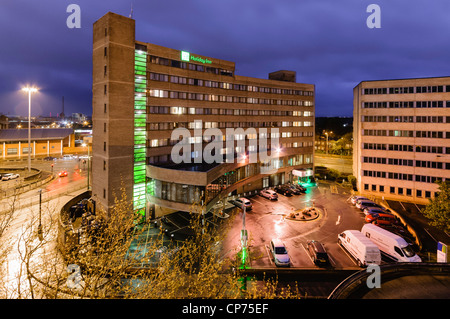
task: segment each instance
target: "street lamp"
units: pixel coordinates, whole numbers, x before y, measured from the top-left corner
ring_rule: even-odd
[[[87,143],[83,143],[82,145],[83,147],[87,147],[88,154],[87,169],[87,190],[91,189],[90,188],[89,178],[90,172],[90,153],[89,144]]]
[[[326,132],[324,133],[326,136],[326,153],[328,156],[328,142],[329,134],[330,134],[334,133],[331,131],[330,132]]]
[[[31,93],[35,93],[39,90],[38,89],[34,87],[25,87],[21,90],[28,93],[28,172],[32,171],[31,170]]]

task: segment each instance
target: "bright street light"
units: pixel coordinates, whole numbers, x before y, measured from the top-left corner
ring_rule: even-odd
[[[35,93],[39,90],[38,89],[34,87],[25,87],[21,90],[28,93],[28,172],[32,171],[31,170],[31,93]]]

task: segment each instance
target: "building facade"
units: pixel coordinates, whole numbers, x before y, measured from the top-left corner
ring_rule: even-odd
[[[279,71],[270,73],[268,80],[235,75],[235,62],[200,55],[135,40],[135,20],[109,12],[94,23],[93,54],[93,197],[105,210],[114,205],[114,200],[125,192],[126,198],[132,200],[134,208],[151,218],[173,211],[190,211],[193,204],[201,204],[208,212],[217,201],[231,193],[241,194],[312,176],[314,145],[314,85],[297,83],[295,71]],[[263,170],[269,163],[250,160],[253,154],[261,151],[264,138],[267,142],[264,146],[271,156],[272,171]],[[174,147],[183,148],[183,163],[174,159]],[[204,160],[205,151],[213,145],[217,147],[211,153],[217,161]],[[208,132],[214,132],[214,136],[203,136]]]
[[[32,158],[41,158],[49,156],[62,156],[65,150],[74,148],[75,140],[73,129],[63,129],[65,128],[49,129],[34,128],[30,130],[31,147],[29,150],[28,139],[28,129],[8,129],[0,130],[0,158],[4,160],[13,159],[20,159],[28,157],[28,152],[30,152]]]
[[[450,77],[437,77],[435,78],[424,78],[393,80],[367,81],[362,82],[354,88],[354,145],[353,168],[354,174],[357,178],[358,189],[363,194],[416,203],[428,204],[429,198],[433,198],[438,190],[437,180],[450,180]]]

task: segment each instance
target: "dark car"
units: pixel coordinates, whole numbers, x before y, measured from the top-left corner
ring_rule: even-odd
[[[297,184],[292,184],[301,192],[306,193],[306,188],[301,185]]]
[[[287,196],[292,196],[293,193],[292,193],[291,189],[284,185],[279,186],[275,187],[275,191],[280,194]]]
[[[316,265],[325,265],[329,264],[329,258],[327,253],[324,247],[321,243],[317,241],[312,240],[307,242],[307,249],[311,257]]]
[[[56,158],[51,156],[48,156],[43,159],[45,161],[52,161],[56,160]]]
[[[293,185],[290,184],[286,186],[291,190],[293,194],[298,195],[302,194],[301,193],[301,191],[294,185]]]

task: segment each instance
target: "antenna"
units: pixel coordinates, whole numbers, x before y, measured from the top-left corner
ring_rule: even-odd
[[[133,16],[133,3],[131,0],[131,9],[130,13],[129,18],[132,18]]]

